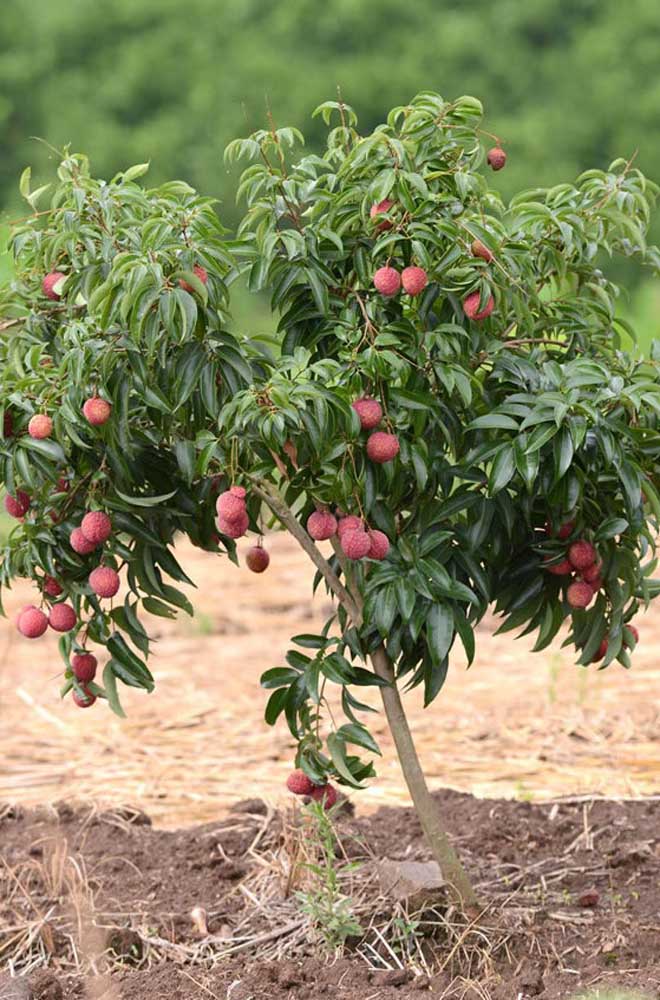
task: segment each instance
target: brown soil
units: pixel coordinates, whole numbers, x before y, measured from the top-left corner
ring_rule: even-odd
[[[14,971],[28,973],[34,1000],[89,996],[109,1000],[187,1000],[209,998],[295,1000],[323,995],[340,1000],[391,1000],[428,995],[456,1000],[567,999],[583,988],[636,987],[652,999],[660,996],[660,800],[559,802],[547,804],[480,799],[450,791],[437,793],[450,830],[477,884],[486,909],[476,926],[466,927],[445,903],[419,915],[424,935],[404,963],[381,944],[377,927],[391,927],[393,907],[363,880],[360,905],[372,910],[362,941],[351,938],[343,958],[327,958],[301,921],[301,912],[286,888],[296,884],[290,862],[308,836],[298,814],[276,814],[257,799],[239,803],[222,822],[173,831],[155,829],[140,811],[74,810],[68,805],[26,811],[16,807],[0,810],[0,960],[12,959]],[[409,809],[385,807],[367,816],[338,816],[339,863],[362,858],[354,886],[377,858],[416,860],[427,856],[418,822]],[[189,914],[198,906],[206,912],[208,935],[195,928]]]

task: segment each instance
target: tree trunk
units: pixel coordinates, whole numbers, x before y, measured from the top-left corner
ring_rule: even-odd
[[[371,655],[375,673],[388,682],[388,687],[381,687],[382,699],[390,730],[392,734],[403,774],[415,809],[429,846],[441,869],[442,873],[465,912],[473,916],[480,910],[479,902],[469,878],[446,834],[437,805],[430,794],[419,760],[394,676],[392,664],[382,644]]]

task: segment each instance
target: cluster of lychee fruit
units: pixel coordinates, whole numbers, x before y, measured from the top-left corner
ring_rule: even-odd
[[[286,786],[289,791],[296,795],[305,797],[317,802],[321,802],[327,811],[337,802],[338,796],[337,790],[330,784],[317,785],[306,775],[302,769],[296,769],[289,774],[286,782]]]
[[[404,292],[413,297],[422,293],[428,284],[427,272],[419,266],[410,266],[405,268],[400,272],[389,264],[376,270],[373,276],[373,283],[377,291],[385,297],[392,298],[403,288]]]
[[[60,301],[67,274],[59,271],[51,271],[43,278],[42,285],[43,294],[52,301]],[[208,274],[205,268],[197,264],[193,268],[193,273],[205,286],[208,281]],[[195,289],[184,279],[179,279],[179,286],[190,294],[194,294]]]
[[[353,402],[353,408],[359,418],[361,429],[372,432],[367,439],[366,450],[369,459],[378,464],[384,464],[393,460],[399,452],[400,448],[398,437],[394,433],[376,430],[383,418],[383,411],[379,402],[375,399],[368,397],[363,397]]]
[[[345,515],[337,517],[328,510],[318,510],[310,515],[307,521],[307,531],[314,540],[321,541],[337,537],[343,553],[351,560],[372,559],[379,561],[385,559],[388,554],[390,546],[389,540],[384,532],[368,527],[361,518],[355,515]]]

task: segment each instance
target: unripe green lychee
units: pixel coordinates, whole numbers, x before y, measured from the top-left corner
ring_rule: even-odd
[[[567,588],[566,597],[570,606],[577,609],[582,609],[587,607],[591,602],[594,596],[594,591],[590,585],[583,581],[575,581]]]
[[[54,301],[58,301],[61,297],[62,286],[66,277],[64,273],[57,271],[53,271],[45,276],[42,283],[42,289],[45,296]]]
[[[77,622],[77,616],[73,607],[65,602],[61,602],[52,606],[49,614],[48,623],[53,630],[60,632],[67,632],[74,628]]]
[[[53,598],[60,596],[63,592],[63,589],[59,583],[51,576],[46,575],[44,579],[43,588],[44,593]]]
[[[88,689],[86,685],[82,685],[82,696],[74,689],[72,693],[72,699],[76,706],[80,708],[87,708],[92,706],[96,700],[96,696]]]
[[[383,464],[391,461],[398,455],[400,448],[398,438],[395,434],[380,431],[376,431],[368,437],[367,446],[367,455],[374,463]]]
[[[306,527],[309,534],[314,540],[319,541],[330,539],[336,534],[338,527],[336,518],[328,511],[316,511],[308,518]]]
[[[294,794],[299,795],[310,795],[316,787],[309,777],[300,769],[296,769],[288,775],[286,782],[287,789]]]
[[[47,414],[35,414],[30,420],[28,424],[28,435],[34,439],[46,439],[52,434],[53,428],[53,421]]]
[[[481,240],[475,239],[471,245],[471,252],[473,256],[481,258],[490,263],[494,258],[493,254]]]
[[[6,510],[9,515],[15,518],[22,518],[27,512],[30,506],[30,496],[23,491],[17,490],[15,496],[7,495],[4,500],[4,505]]]
[[[270,561],[270,557],[267,551],[259,544],[248,549],[245,559],[248,569],[255,573],[262,573],[268,568]]]
[[[79,682],[86,683],[94,679],[97,668],[97,659],[93,654],[87,653],[76,653],[71,658],[71,666],[73,674]]]
[[[505,165],[507,158],[506,154],[502,148],[499,145],[492,148],[488,151],[487,158],[488,163],[494,171],[500,171]]]
[[[568,558],[571,564],[576,570],[583,571],[594,564],[597,558],[597,554],[596,550],[592,544],[585,540],[578,540],[571,545],[568,550]]]
[[[22,610],[17,619],[17,626],[18,630],[24,637],[32,639],[37,638],[44,634],[48,626],[48,619],[45,613],[34,606],[28,606]]]
[[[395,268],[388,266],[379,268],[374,274],[373,279],[374,285],[378,292],[386,297],[391,297],[395,295],[399,292],[401,285],[401,278],[399,273]]]
[[[69,539],[72,549],[77,553],[81,555],[87,555],[96,549],[96,543],[90,542],[85,536],[80,528],[75,528],[71,533]]]
[[[376,219],[379,215],[386,214],[393,207],[394,202],[388,199],[385,199],[377,203],[372,204],[370,211],[370,219]],[[393,226],[393,222],[388,219],[383,219],[375,228],[376,233],[377,232],[389,230]]]
[[[401,281],[404,291],[411,296],[417,296],[425,289],[428,283],[428,277],[426,272],[423,268],[416,266],[411,266],[404,269],[401,274]]]
[[[358,529],[345,531],[341,538],[341,546],[342,550],[347,557],[352,560],[359,560],[365,557],[369,553],[371,546],[371,541],[366,531]]]
[[[573,568],[571,564],[566,558],[557,563],[550,565],[544,564],[544,569],[552,575],[562,576],[567,575],[572,573]]]
[[[315,786],[310,794],[314,801],[323,803],[324,809],[328,810],[334,806],[337,801],[338,795],[336,790],[331,784],[327,784],[320,786]]]
[[[377,529],[369,529],[367,533],[370,540],[370,548],[367,554],[368,558],[381,561],[386,558],[389,552],[390,544],[388,537],[385,533]]]
[[[216,503],[216,511],[219,517],[229,523],[239,523],[244,518],[246,511],[246,504],[244,498],[236,495],[230,490],[221,493],[217,498]]]
[[[105,543],[112,534],[112,523],[111,519],[105,512],[99,511],[91,511],[83,516],[80,527],[83,534],[88,541],[97,545]]]
[[[366,397],[353,401],[352,406],[359,418],[362,429],[367,430],[371,430],[378,426],[382,418],[383,414],[382,408],[379,402],[373,398]]]
[[[113,598],[117,593],[120,586],[120,579],[118,573],[110,567],[100,566],[91,572],[88,582],[95,594],[101,598]]]
[[[200,265],[194,265],[193,269],[193,273],[205,286],[208,281],[208,274],[205,268]],[[184,279],[179,279],[179,283],[180,287],[191,294],[194,294],[195,289]]]
[[[491,294],[483,310],[479,311],[480,298],[480,293],[476,291],[466,296],[463,302],[463,309],[465,314],[470,320],[479,321],[486,319],[493,311],[495,303],[494,297]]]
[[[337,532],[340,540],[346,532],[353,530],[364,530],[364,524],[361,518],[360,518],[355,515],[346,515],[341,517],[338,523]]]
[[[99,426],[103,425],[109,420],[112,410],[112,404],[100,397],[92,397],[85,402],[82,409],[85,417],[91,426]]]

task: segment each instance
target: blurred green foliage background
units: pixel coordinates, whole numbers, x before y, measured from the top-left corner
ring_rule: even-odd
[[[660,180],[660,5],[657,0],[413,0],[187,0],[58,0],[4,0],[0,44],[0,200],[5,220],[20,211],[17,180],[24,165],[33,164],[34,186],[48,176],[50,152],[30,137],[38,136],[59,147],[66,143],[91,155],[94,171],[106,176],[129,164],[151,160],[153,182],[176,176],[221,199],[221,214],[230,226],[238,219],[234,199],[236,177],[226,172],[221,158],[227,141],[263,125],[268,106],[277,124],[302,126],[312,146],[322,140],[322,124],[309,118],[313,108],[341,88],[344,99],[355,106],[365,131],[380,121],[388,109],[423,89],[434,89],[449,97],[470,92],[484,101],[487,127],[503,139],[510,158],[506,169],[493,180],[507,196],[519,189],[569,180],[587,166],[606,166],[615,156],[637,154],[637,164],[652,177]],[[644,342],[657,335],[660,283],[649,275],[622,304],[622,311],[640,326]],[[238,305],[246,321],[269,322],[257,303]],[[654,226],[654,240],[660,240],[660,221]]]

